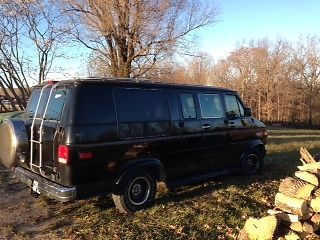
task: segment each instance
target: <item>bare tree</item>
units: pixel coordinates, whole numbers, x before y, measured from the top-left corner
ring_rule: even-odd
[[[0,4],[0,86],[6,99],[9,100],[13,110],[23,109],[26,104],[27,97],[30,93],[30,90],[24,70],[24,66],[27,64],[27,60],[20,51],[19,45],[20,39],[22,36],[21,30],[24,26],[20,18],[17,14],[17,5],[12,2],[4,3]],[[14,100],[15,98],[17,101],[18,109]],[[1,106],[6,110],[8,110],[5,106]],[[19,92],[15,90],[18,88]],[[19,96],[21,93],[21,98]]]
[[[311,126],[313,125],[313,116],[315,112],[315,106],[317,99],[320,94],[320,40],[316,37],[307,37],[305,41],[301,40],[296,47],[293,56],[293,61],[295,73],[295,80],[300,81],[300,88],[305,97],[305,105],[307,108],[307,117],[308,125]]]
[[[137,0],[64,0],[68,3],[66,9],[72,18],[77,24],[73,35],[87,47],[99,53],[109,69],[112,76],[117,77],[133,77],[142,76],[153,68],[158,62],[163,60],[167,57],[173,55],[175,51],[182,43],[186,44],[188,35],[198,29],[207,26],[215,22],[217,13],[217,9],[212,1],[199,0],[151,0],[147,1]]]
[[[37,82],[41,83],[45,78],[52,65],[53,60],[58,56],[57,48],[63,41],[66,28],[60,18],[59,8],[54,7],[54,2],[50,0],[42,1],[38,0],[28,1],[21,1],[16,0],[12,1],[2,1],[0,5],[0,86],[4,95],[10,102],[12,110],[24,109],[31,91],[29,84],[31,78],[38,72]],[[37,63],[33,60],[38,57]],[[6,110],[5,106],[1,106]]]
[[[35,0],[31,1],[27,1],[20,4],[20,10],[21,18],[25,25],[26,37],[31,40],[37,53],[38,63],[36,67],[38,74],[38,82],[40,83],[44,81],[52,66],[54,59],[61,57],[63,57],[63,53],[59,50],[62,46],[67,44],[68,40],[67,36],[70,31],[71,25],[67,23],[63,13],[62,13],[59,5],[53,0]]]

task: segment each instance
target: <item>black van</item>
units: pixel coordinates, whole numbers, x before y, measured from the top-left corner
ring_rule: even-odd
[[[251,116],[251,110],[244,105],[237,93],[232,90],[210,87],[155,83],[130,79],[81,79],[47,83],[35,87],[29,101],[24,119],[9,119],[0,126],[0,159],[6,167],[15,168],[16,176],[28,185],[34,193],[41,194],[64,202],[87,196],[111,192],[116,206],[122,212],[132,212],[144,208],[154,199],[157,181],[163,181],[169,186],[181,185],[232,172],[239,169],[248,174],[253,174],[261,168],[265,154],[266,129],[264,124]]]

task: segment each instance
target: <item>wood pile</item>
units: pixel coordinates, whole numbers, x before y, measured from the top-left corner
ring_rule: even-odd
[[[315,160],[304,147],[300,147],[300,152],[302,165],[298,167],[299,171],[295,172],[294,177],[288,177],[282,180],[279,187],[279,190],[275,197],[274,205],[274,209],[267,210],[269,215],[260,219],[249,218],[246,222],[244,228],[239,232],[238,240],[259,239],[263,240],[270,239],[320,239],[320,237],[317,233],[318,229],[320,233],[320,163]]]

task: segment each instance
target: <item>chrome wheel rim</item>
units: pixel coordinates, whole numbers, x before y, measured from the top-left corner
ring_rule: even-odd
[[[151,184],[148,178],[144,177],[137,177],[131,182],[128,188],[128,198],[130,203],[137,206],[141,205],[147,202],[151,192]]]

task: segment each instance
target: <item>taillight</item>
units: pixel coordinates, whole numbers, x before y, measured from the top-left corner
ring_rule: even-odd
[[[69,157],[70,157],[69,154],[69,147],[64,145],[60,145],[58,148],[58,162],[64,164],[68,164],[70,160]]]

